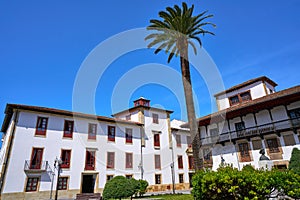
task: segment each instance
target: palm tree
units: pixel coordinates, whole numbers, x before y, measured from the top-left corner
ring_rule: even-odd
[[[154,19],[150,20],[150,24],[146,29],[154,31],[145,38],[145,40],[153,40],[148,44],[148,48],[150,48],[157,45],[159,47],[154,51],[155,55],[163,49],[169,54],[168,59],[168,64],[174,56],[180,56],[180,60],[182,79],[184,90],[190,132],[193,139],[192,144],[195,171],[203,168],[203,162],[199,156],[201,144],[200,137],[198,133],[198,127],[195,114],[191,80],[188,53],[189,44],[193,49],[195,54],[197,53],[195,43],[191,40],[196,40],[201,48],[202,44],[199,35],[209,34],[214,35],[214,33],[203,29],[204,26],[211,25],[215,27],[214,23],[204,22],[205,19],[213,17],[213,15],[207,15],[207,11],[203,12],[199,15],[193,16],[194,4],[189,8],[183,1],[181,9],[177,4],[172,8],[167,6],[166,11],[159,12],[159,15],[162,20],[158,20]]]

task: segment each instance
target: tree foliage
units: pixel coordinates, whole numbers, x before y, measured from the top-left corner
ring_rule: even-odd
[[[294,148],[292,152],[291,157],[289,164],[289,169],[292,170],[296,173],[300,174],[300,150],[298,148]]]
[[[257,170],[250,166],[246,166],[240,171],[229,166],[219,167],[218,171],[200,171],[195,174],[193,178],[193,189],[192,193],[197,200],[206,199],[209,197],[209,199],[227,199],[232,200],[265,199],[272,197],[287,195],[293,198],[300,198],[300,176],[292,171],[279,171],[275,169],[271,171]]]
[[[139,187],[138,194],[139,196],[143,196],[146,192],[148,185],[149,185],[147,181],[145,180],[139,180]]]

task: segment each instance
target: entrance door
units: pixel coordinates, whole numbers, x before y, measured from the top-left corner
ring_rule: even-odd
[[[94,193],[94,189],[95,181],[94,175],[82,175],[82,193]]]
[[[33,148],[31,158],[30,165],[30,169],[41,169],[42,159],[43,152],[43,148]]]

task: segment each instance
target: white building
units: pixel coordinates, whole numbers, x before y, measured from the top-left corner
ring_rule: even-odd
[[[272,160],[274,165],[279,168],[287,168],[290,160],[291,152],[293,148],[300,148],[299,140],[300,124],[300,86],[294,87],[277,92],[275,92],[276,83],[266,77],[260,77],[240,84],[215,95],[218,108],[218,112],[202,117],[198,119],[199,127],[199,133],[202,139],[202,150],[205,167],[213,168],[213,170],[217,169],[223,160],[224,163],[231,164],[235,167],[240,169],[244,166],[249,164],[259,169],[260,149],[265,149],[266,155]]]
[[[134,102],[133,107],[112,115],[112,118],[41,107],[12,104],[7,104],[5,112],[5,118],[2,126],[3,142],[0,154],[0,183],[1,199],[46,199],[53,198],[57,182],[57,171],[54,167],[55,158],[62,158],[62,169],[58,183],[59,198],[75,198],[77,194],[98,194],[102,192],[106,182],[113,177],[119,175],[147,180],[149,184],[148,192],[172,191],[174,181],[174,190],[185,190],[190,188],[190,179],[194,172],[191,144],[191,139],[187,123],[177,120],[169,121],[172,111],[151,107],[148,99],[140,98]],[[199,133],[202,139],[202,147],[204,166],[216,170],[222,161],[240,169],[246,164],[250,164],[258,168],[259,154],[259,149],[266,149],[266,154],[277,167],[287,167],[291,154],[292,149],[296,147],[300,148],[299,140],[300,114],[300,86],[293,87],[279,92],[275,92],[276,83],[266,77],[260,77],[246,82],[219,93],[215,95],[219,111],[210,115],[199,118]]]
[[[105,183],[114,176],[123,175],[129,178],[142,179],[149,181],[149,192],[153,191],[172,190],[172,176],[175,180],[175,189],[189,189],[189,177],[187,173],[191,172],[186,164],[187,156],[185,152],[187,147],[186,138],[182,137],[178,142],[173,155],[172,142],[173,138],[170,119],[171,111],[150,107],[150,101],[140,98],[134,102],[134,107],[116,114],[111,118],[42,107],[12,104],[7,104],[5,112],[6,115],[2,126],[3,142],[0,154],[0,175],[1,199],[46,199],[53,198],[57,182],[57,171],[54,167],[55,158],[61,158],[62,162],[58,187],[59,191],[58,198],[75,198],[76,194],[87,193],[102,193]],[[173,177],[171,168],[173,162],[175,162]],[[178,155],[182,156],[177,164]],[[188,134],[185,129],[184,136]]]

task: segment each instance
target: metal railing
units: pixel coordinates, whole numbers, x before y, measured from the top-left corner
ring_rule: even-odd
[[[25,172],[35,172],[33,171],[40,172],[47,171],[47,170],[49,166],[48,161],[44,161],[38,162],[30,160],[25,160],[24,169]]]
[[[274,122],[268,123],[261,125],[250,127],[237,131],[231,131],[223,133],[219,134],[221,135],[206,137],[201,139],[203,145],[208,144],[222,143],[222,142],[235,140],[238,139],[257,136],[262,136],[269,133],[277,133],[283,130],[292,130],[296,129],[300,127],[300,118],[296,118],[292,119],[288,119]]]

